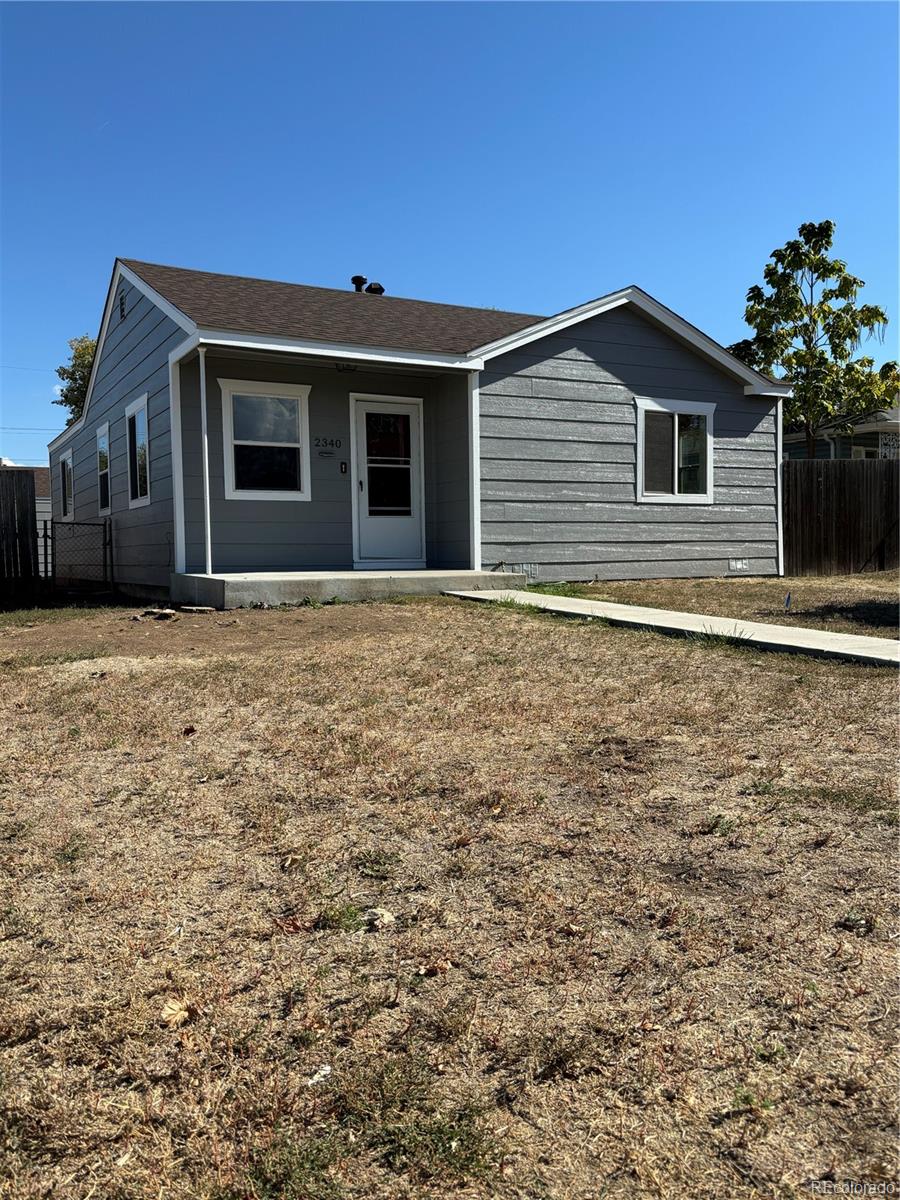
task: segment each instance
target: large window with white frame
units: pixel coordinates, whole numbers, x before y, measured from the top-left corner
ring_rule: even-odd
[[[60,514],[62,520],[73,521],[74,507],[73,458],[73,449],[69,448],[61,454],[59,461]]]
[[[105,515],[109,513],[111,505],[110,492],[109,427],[108,423],[103,423],[96,431],[97,475],[98,495],[98,515]]]
[[[146,393],[127,406],[126,411],[126,432],[128,461],[129,507],[136,508],[150,503],[149,433],[147,405],[148,397]]]
[[[713,499],[713,431],[715,404],[703,402],[666,400],[636,397],[637,413],[637,498],[639,502],[693,504],[711,503]]]
[[[224,487],[226,499],[305,501],[311,498],[308,400],[310,389],[308,385],[268,383],[238,380],[219,379],[223,408]]]

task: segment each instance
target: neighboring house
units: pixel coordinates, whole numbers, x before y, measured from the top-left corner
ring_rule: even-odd
[[[815,459],[869,459],[900,458],[900,407],[888,410],[879,411],[858,418],[854,421],[850,432],[838,432],[830,425],[820,430],[815,443]],[[806,435],[801,432],[785,432],[783,438],[783,456],[787,459],[807,459]]]
[[[40,574],[45,575],[45,562],[49,573],[49,568],[52,539],[50,528],[46,525],[46,555],[45,551],[45,522],[52,521],[52,509],[49,467],[34,467],[20,466],[9,460],[0,458],[0,467],[31,473],[34,479],[35,489],[35,502],[38,544],[38,561]]]
[[[549,318],[389,297],[376,285],[340,291],[116,260],[105,309],[84,414],[50,444],[54,510],[57,520],[113,518],[116,582],[141,591],[169,589],[171,574],[391,568],[517,568],[544,580],[778,573],[781,567],[778,471],[781,399],[789,389],[752,370],[639,288],[632,286]]]

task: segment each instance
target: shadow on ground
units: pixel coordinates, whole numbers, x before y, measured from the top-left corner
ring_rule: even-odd
[[[794,608],[787,610],[771,609],[759,610],[757,615],[767,620],[776,620],[783,623],[797,622],[802,625],[811,619],[824,622],[839,619],[875,629],[883,629],[886,635],[897,629],[900,610],[897,603],[890,601],[862,601],[848,604],[832,603],[812,607]]]

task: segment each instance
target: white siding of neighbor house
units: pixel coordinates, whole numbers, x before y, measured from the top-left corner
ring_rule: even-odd
[[[776,443],[776,400],[743,395],[743,385],[653,323],[628,308],[619,308],[489,361],[480,379],[481,535],[484,567],[524,565],[539,580],[729,575],[729,559],[747,559],[747,574],[777,574]],[[701,505],[638,503],[636,497],[636,397],[714,402],[714,503]]]

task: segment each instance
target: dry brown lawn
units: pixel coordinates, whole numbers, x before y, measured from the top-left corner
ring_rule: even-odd
[[[567,594],[654,607],[872,636],[895,638],[899,637],[898,578],[896,571],[834,577],[677,579],[602,582],[595,584],[562,585],[561,590]],[[791,595],[790,608],[785,607],[787,593]]]
[[[129,610],[7,620],[0,632],[0,862],[0,1196],[89,1200],[329,1200],[467,1197],[544,1200],[632,1197],[793,1197],[815,1179],[891,1180],[896,1176],[895,797],[896,673],[571,622],[497,607],[436,600],[131,621]]]

